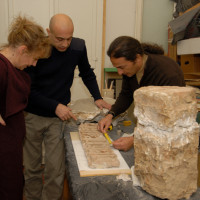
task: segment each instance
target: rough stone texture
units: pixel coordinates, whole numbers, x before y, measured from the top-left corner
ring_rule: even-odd
[[[195,91],[193,88],[186,87],[166,86],[158,87],[160,86],[151,86],[147,87],[144,87],[136,91],[134,95],[134,99],[137,103],[135,108],[134,113],[138,118],[140,124],[147,125],[155,126],[163,130],[169,130],[175,126],[186,127],[190,126],[196,121],[197,109],[197,105]]]
[[[84,123],[79,126],[79,134],[84,151],[88,162],[88,166],[91,168],[104,168],[119,167],[120,163],[117,157],[117,156],[111,148],[110,145],[101,132],[97,130],[97,124],[91,123]]]
[[[143,189],[149,193],[160,198],[174,200],[185,198],[189,198],[193,192],[197,191],[197,167],[198,151],[199,127],[196,121],[197,107],[194,89],[185,87],[165,86],[150,86],[138,89],[134,94],[135,104],[135,108],[134,113],[138,120],[138,124],[134,132],[135,166],[135,173],[139,180]]]

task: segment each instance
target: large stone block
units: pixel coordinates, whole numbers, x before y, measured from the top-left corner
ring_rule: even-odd
[[[138,119],[140,124],[147,125],[155,126],[163,130],[171,129],[174,126],[188,127],[189,126],[196,121],[197,109],[197,105],[195,91],[193,88],[186,87],[168,86],[150,86],[137,89],[134,94],[135,105],[134,114]]]
[[[138,120],[138,124],[134,132],[134,139],[135,173],[141,183],[141,187],[149,193],[160,198],[174,200],[185,198],[189,198],[197,189],[197,176],[198,172],[197,167],[198,151],[199,127],[195,120],[197,112],[196,106],[195,93],[192,88],[180,87],[167,87],[149,86],[137,90],[134,95],[135,99],[135,107],[137,110],[135,113]],[[159,117],[163,115],[165,116],[163,118]]]

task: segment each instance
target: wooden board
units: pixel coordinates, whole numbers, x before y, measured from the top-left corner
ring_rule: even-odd
[[[118,168],[97,169],[93,169],[88,167],[88,165],[86,157],[80,140],[78,132],[70,132],[70,134],[76,158],[80,174],[81,177],[92,176],[111,175],[127,174],[131,174],[131,170],[128,166],[124,159],[121,155],[119,151],[115,149],[113,149],[117,156],[120,162],[120,167]]]

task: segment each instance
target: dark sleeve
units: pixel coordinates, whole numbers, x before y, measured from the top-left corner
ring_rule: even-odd
[[[0,110],[0,114],[5,118],[6,118],[24,110],[28,102],[28,96],[30,92],[30,79],[25,72],[22,71],[15,68],[7,61],[3,62],[4,61],[0,61]]]
[[[31,78],[31,92],[29,96],[28,110],[29,109],[33,108],[44,109],[53,114],[55,114],[55,112],[56,108],[59,103],[59,102],[53,99],[49,98],[45,96],[40,92],[39,87],[37,82],[37,78],[36,67],[30,67],[25,70],[29,75]]]
[[[3,65],[5,64],[0,60],[0,114],[3,118],[5,116],[6,110],[5,111],[6,107],[5,103],[6,95],[6,87],[7,89],[6,85],[7,85],[6,79],[7,81],[7,73],[6,69]]]
[[[116,116],[126,111],[132,103],[133,101],[133,93],[136,89],[137,85],[137,81],[135,76],[131,79],[123,77],[122,84],[122,89],[114,105],[112,106],[111,111],[115,113],[115,117]]]
[[[102,99],[97,82],[95,72],[94,74],[93,70],[90,65],[88,60],[86,47],[85,46],[82,52],[80,60],[78,65],[80,73],[79,75],[82,79],[84,83],[95,100]]]

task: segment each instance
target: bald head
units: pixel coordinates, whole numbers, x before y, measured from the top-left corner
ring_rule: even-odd
[[[58,14],[54,15],[51,19],[49,24],[49,28],[51,32],[60,31],[73,31],[74,29],[73,23],[71,18],[68,16],[64,14]]]
[[[49,38],[51,43],[57,50],[62,52],[67,50],[68,46],[69,47],[73,37],[74,28],[73,23],[70,17],[64,14],[56,14],[51,18],[49,26],[49,29],[47,29],[47,34],[48,32]]]

